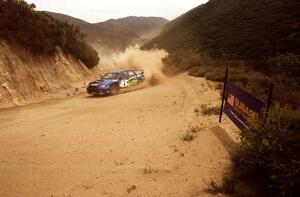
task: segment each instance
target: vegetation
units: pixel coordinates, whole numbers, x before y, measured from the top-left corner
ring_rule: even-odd
[[[168,24],[162,34],[145,45],[146,48],[155,46],[166,49],[172,54],[170,58],[176,62],[176,56],[178,61],[184,61],[186,55],[192,57],[192,61],[196,61],[198,53],[205,53],[215,57],[220,57],[224,55],[246,59],[259,59],[265,57],[272,57],[278,54],[285,54],[289,53],[300,54],[300,44],[299,36],[300,30],[300,16],[298,12],[300,8],[300,2],[297,0],[264,0],[260,1],[244,0],[211,0],[207,3],[197,7]]]
[[[168,24],[160,35],[144,45],[144,49],[156,47],[167,49],[169,56],[164,61],[167,70],[172,70],[177,72],[189,70],[190,75],[202,77],[217,82],[224,80],[225,67],[229,68],[229,78],[258,97],[262,100],[267,101],[268,90],[271,84],[275,85],[273,100],[275,103],[290,104],[291,107],[281,107],[277,106],[271,111],[265,125],[255,120],[249,130],[242,131],[240,142],[237,147],[237,151],[233,157],[234,165],[231,176],[222,184],[212,183],[209,192],[215,193],[236,191],[237,195],[247,196],[244,191],[239,192],[241,184],[244,190],[246,185],[250,188],[254,182],[258,182],[259,187],[252,190],[268,189],[270,196],[299,196],[300,176],[300,111],[300,13],[300,0],[263,0],[259,1],[247,0],[211,0],[207,3],[199,6],[178,18]]]
[[[202,128],[198,126],[190,126],[187,130],[185,134],[181,137],[181,140],[189,142],[194,140],[197,136],[198,132],[199,132],[204,128]]]
[[[263,101],[267,101],[268,92],[271,84],[275,84],[275,90],[273,93],[273,101],[282,104],[287,104],[291,105],[293,109],[298,109],[300,106],[300,90],[299,77],[289,77],[289,72],[284,73],[284,71],[276,73],[274,72],[267,75],[264,73],[258,72],[255,70],[244,65],[238,66],[229,66],[229,80],[233,81],[239,85],[239,86],[244,88]],[[202,66],[192,68],[189,72],[190,75],[198,77],[204,77],[209,80],[217,82],[224,81],[225,73],[225,68],[217,66]]]
[[[209,115],[207,116],[212,115],[219,115],[220,113],[220,111],[221,107],[219,106],[214,106],[202,105],[200,106],[202,115]]]
[[[66,22],[62,22],[51,17],[44,13],[35,11],[35,4],[28,4],[22,0],[0,0],[0,38],[13,42],[16,42],[31,50],[32,53],[37,55],[44,54],[53,54],[58,46],[83,62],[87,67],[91,68],[97,65],[99,61],[98,53],[84,41],[84,34],[81,33],[79,28]]]
[[[214,81],[222,81],[224,77],[225,67],[230,67],[230,72],[231,80],[235,80],[242,86],[248,89],[260,97],[263,98],[269,87],[270,83],[274,83],[276,88],[275,99],[282,103],[289,103],[295,108],[300,107],[300,28],[300,1],[296,0],[264,0],[260,1],[246,0],[211,0],[207,3],[197,7],[171,22],[166,26],[161,34],[143,46],[144,49],[156,47],[165,49],[169,52],[169,56],[164,60],[166,66],[166,70],[176,72],[190,70],[190,75],[199,76]]]
[[[204,189],[205,192],[210,193],[216,195],[223,193],[226,194],[236,194],[235,191],[235,187],[234,182],[231,176],[231,174],[227,174],[227,175],[222,177],[222,181],[223,182],[219,183],[213,180],[212,179],[208,185],[207,183],[207,188]],[[246,196],[245,193],[242,195],[236,195],[239,196]]]
[[[235,169],[234,167],[235,174],[239,176],[249,176],[254,173],[256,177],[267,182],[269,191],[272,195],[289,196],[299,196],[300,178],[300,116],[300,111],[293,111],[290,107],[286,106],[281,108],[277,104],[271,112],[268,119],[265,124],[261,124],[258,120],[253,121],[251,128],[242,132],[240,142],[236,153],[234,156]]]
[[[271,111],[267,120],[264,124],[259,120],[253,120],[249,129],[242,131],[239,142],[235,151],[232,156],[233,166],[223,177],[220,183],[212,180],[205,191],[212,194],[227,193],[233,196],[286,196],[291,197],[300,195],[300,143],[300,111],[294,111],[287,105],[282,107],[277,104]]]

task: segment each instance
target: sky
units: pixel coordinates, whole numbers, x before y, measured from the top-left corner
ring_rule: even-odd
[[[25,0],[26,2],[35,4],[37,10],[51,11],[68,15],[78,18],[82,19],[88,22],[93,23],[105,21],[112,18],[116,19],[128,16],[154,16],[163,17],[167,19],[171,20],[177,17],[195,7],[199,5],[207,2],[209,0],[101,0],[36,0]]]

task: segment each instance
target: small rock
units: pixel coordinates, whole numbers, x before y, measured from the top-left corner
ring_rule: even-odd
[[[81,185],[85,190],[89,190],[89,189],[93,188],[93,186],[85,185]]]
[[[127,189],[128,194],[129,193],[130,193],[134,190],[136,190],[136,185],[133,185],[131,186]]]

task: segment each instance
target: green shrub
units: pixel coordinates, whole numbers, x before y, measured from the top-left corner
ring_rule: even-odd
[[[225,73],[223,72],[218,71],[214,70],[215,71],[211,71],[205,74],[205,78],[208,80],[218,82],[222,82],[224,81]]]
[[[201,67],[196,67],[192,68],[189,72],[189,75],[196,77],[205,77],[206,73],[209,72],[210,69],[208,67],[200,66]]]
[[[222,194],[231,194],[231,195],[236,193],[235,184],[235,180],[232,176],[231,174],[227,174],[222,177],[222,181],[220,183],[213,180],[212,179],[208,185],[207,183],[207,188],[204,189],[205,192],[215,195]]]
[[[300,56],[293,53],[291,53],[281,54],[279,53],[275,55],[275,56],[267,58],[266,61],[267,66],[272,70],[281,73],[286,73],[287,75],[294,76],[299,76],[300,72]]]
[[[261,178],[266,181],[266,185],[271,193],[272,195],[287,196],[299,196],[300,178],[300,112],[291,110],[291,108],[287,106],[281,108],[277,104],[269,114],[269,116],[265,124],[261,124],[260,120],[254,120],[251,125],[250,129],[242,131],[239,145],[233,158],[235,165],[234,172],[243,176],[251,174]]]
[[[236,73],[232,74],[230,71],[229,75],[229,79],[233,81],[237,82],[243,86],[244,86],[249,82],[249,78],[246,74],[242,73]]]

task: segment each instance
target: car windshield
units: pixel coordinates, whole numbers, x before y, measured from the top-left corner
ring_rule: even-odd
[[[118,79],[119,73],[109,73],[105,74],[102,78],[103,79],[111,80]]]

